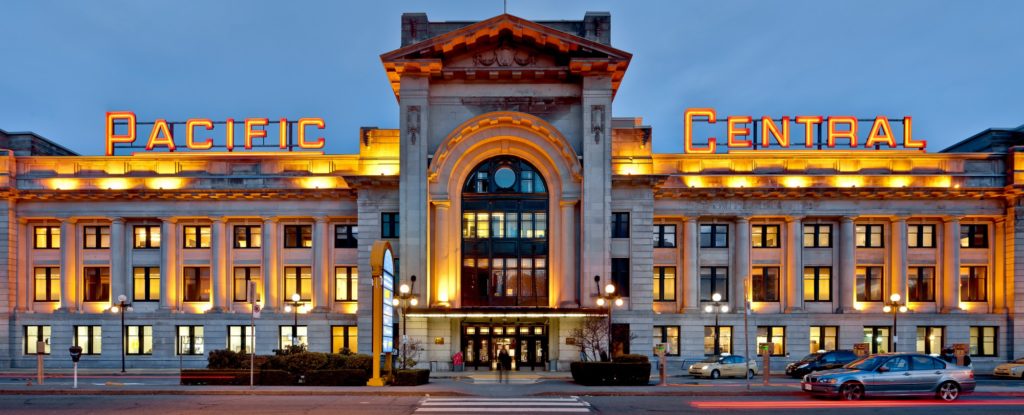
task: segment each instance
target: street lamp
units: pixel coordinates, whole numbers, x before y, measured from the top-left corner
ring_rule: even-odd
[[[406,369],[408,355],[407,346],[407,326],[406,321],[407,307],[411,306],[414,307],[418,305],[418,299],[412,292],[412,288],[416,281],[416,276],[412,275],[410,279],[412,286],[405,284],[401,284],[399,288],[399,294],[392,299],[393,306],[398,307],[402,315],[402,336],[400,345],[401,355],[401,368]]]
[[[618,293],[614,284],[610,283],[605,285],[603,291],[601,289],[599,275],[595,275],[594,280],[598,290],[598,294],[596,302],[599,307],[604,307],[607,303],[608,309],[608,357],[611,358],[613,345],[612,326],[612,312],[614,307],[623,307],[624,301]]]
[[[721,303],[722,297],[720,293],[713,293],[712,298],[713,304],[709,304],[704,307],[704,311],[707,313],[714,313],[715,317],[714,334],[714,355],[720,355],[721,348],[720,343],[719,313],[727,313],[729,310],[729,305]]]
[[[886,302],[883,308],[884,313],[893,313],[892,338],[892,348],[891,352],[897,352],[898,335],[897,334],[897,322],[898,314],[907,312],[908,308],[905,304],[901,303],[901,296],[897,293],[892,293],[888,302]]]
[[[109,310],[113,313],[119,313],[121,316],[121,335],[122,339],[121,358],[121,372],[126,373],[125,364],[127,341],[125,319],[125,312],[129,312],[133,310],[131,304],[127,302],[127,297],[123,293],[117,297],[118,302],[112,305]]]
[[[285,302],[284,312],[293,312],[292,339],[292,346],[296,346],[298,344],[297,321],[297,315],[302,307],[304,307],[305,303],[301,301],[301,296],[297,293],[293,293],[290,300]]]

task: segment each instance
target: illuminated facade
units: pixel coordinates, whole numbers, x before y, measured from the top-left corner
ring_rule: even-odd
[[[607,306],[598,305],[599,288],[613,282],[624,301],[613,309],[615,352],[651,353],[653,343],[668,343],[671,359],[695,358],[718,350],[744,353],[743,298],[751,300],[749,343],[775,342],[773,353],[797,358],[808,352],[870,343],[873,351],[889,350],[895,333],[899,350],[937,353],[941,346],[970,343],[977,364],[1020,356],[1024,339],[1024,264],[1016,264],[1017,251],[1024,259],[1024,218],[1017,199],[1024,182],[1014,145],[1024,142],[1024,130],[990,130],[940,153],[923,153],[912,139],[893,150],[806,149],[803,132],[794,126],[791,149],[744,149],[737,125],[729,121],[729,153],[702,154],[688,136],[686,154],[653,154],[651,128],[634,118],[612,118],[612,103],[632,55],[610,46],[610,15],[590,12],[580,21],[532,22],[505,14],[482,22],[429,22],[422,13],[402,17],[402,47],[380,56],[401,109],[398,129],[361,129],[358,155],[324,155],[308,152],[263,152],[243,147],[267,121],[238,121],[238,147],[232,152],[205,152],[202,136],[223,134],[211,123],[195,122],[177,146],[198,150],[99,157],[65,155],[58,146],[27,146],[0,134],[12,152],[0,161],[0,183],[6,196],[0,243],[0,308],[7,324],[0,347],[5,366],[32,367],[37,339],[50,339],[53,367],[70,365],[62,352],[74,342],[85,348],[84,367],[114,367],[120,363],[120,318],[110,308],[120,294],[134,306],[127,316],[128,367],[202,366],[210,349],[250,349],[248,280],[265,310],[256,325],[256,351],[264,354],[298,340],[316,351],[370,350],[370,248],[375,240],[389,240],[399,261],[398,283],[410,283],[420,305],[408,311],[408,335],[422,344],[421,365],[444,369],[458,350],[470,366],[489,368],[497,346],[512,348],[518,368],[544,368],[580,358],[572,333],[583,317],[607,315]],[[862,137],[848,132],[858,124],[848,120],[842,142],[896,143],[877,118]],[[882,310],[893,293],[908,307],[893,334],[893,315]],[[303,304],[296,329],[284,307],[294,293]],[[704,309],[720,294],[718,322]],[[774,126],[771,140],[778,142],[785,127]],[[164,126],[157,143],[169,148]]]

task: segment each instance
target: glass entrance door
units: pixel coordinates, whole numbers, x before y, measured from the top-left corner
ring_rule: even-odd
[[[498,370],[498,357],[503,349],[508,351],[512,361],[512,370],[544,368],[547,360],[547,331],[544,323],[513,323],[503,324],[479,323],[463,323],[462,347],[466,367],[471,367],[477,370]]]

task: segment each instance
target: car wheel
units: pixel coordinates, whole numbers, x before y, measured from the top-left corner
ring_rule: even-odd
[[[840,387],[839,394],[839,398],[842,400],[854,401],[862,399],[864,395],[864,387],[862,384],[854,382],[849,382],[844,384]]]
[[[749,379],[753,379],[755,376],[755,371],[751,369],[752,370],[748,370],[748,377]]]
[[[710,374],[710,378],[713,379],[719,379],[720,377],[720,372],[717,370],[713,370]]]
[[[960,387],[957,383],[950,381],[946,381],[940,385],[937,394],[938,398],[948,402],[955,401],[959,396],[960,391]]]

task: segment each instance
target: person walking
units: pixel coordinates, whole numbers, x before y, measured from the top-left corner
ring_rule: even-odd
[[[501,383],[504,379],[504,383],[508,383],[508,378],[509,374],[505,371],[511,371],[511,357],[507,348],[507,346],[503,346],[499,353],[498,359],[499,377],[499,383]]]

